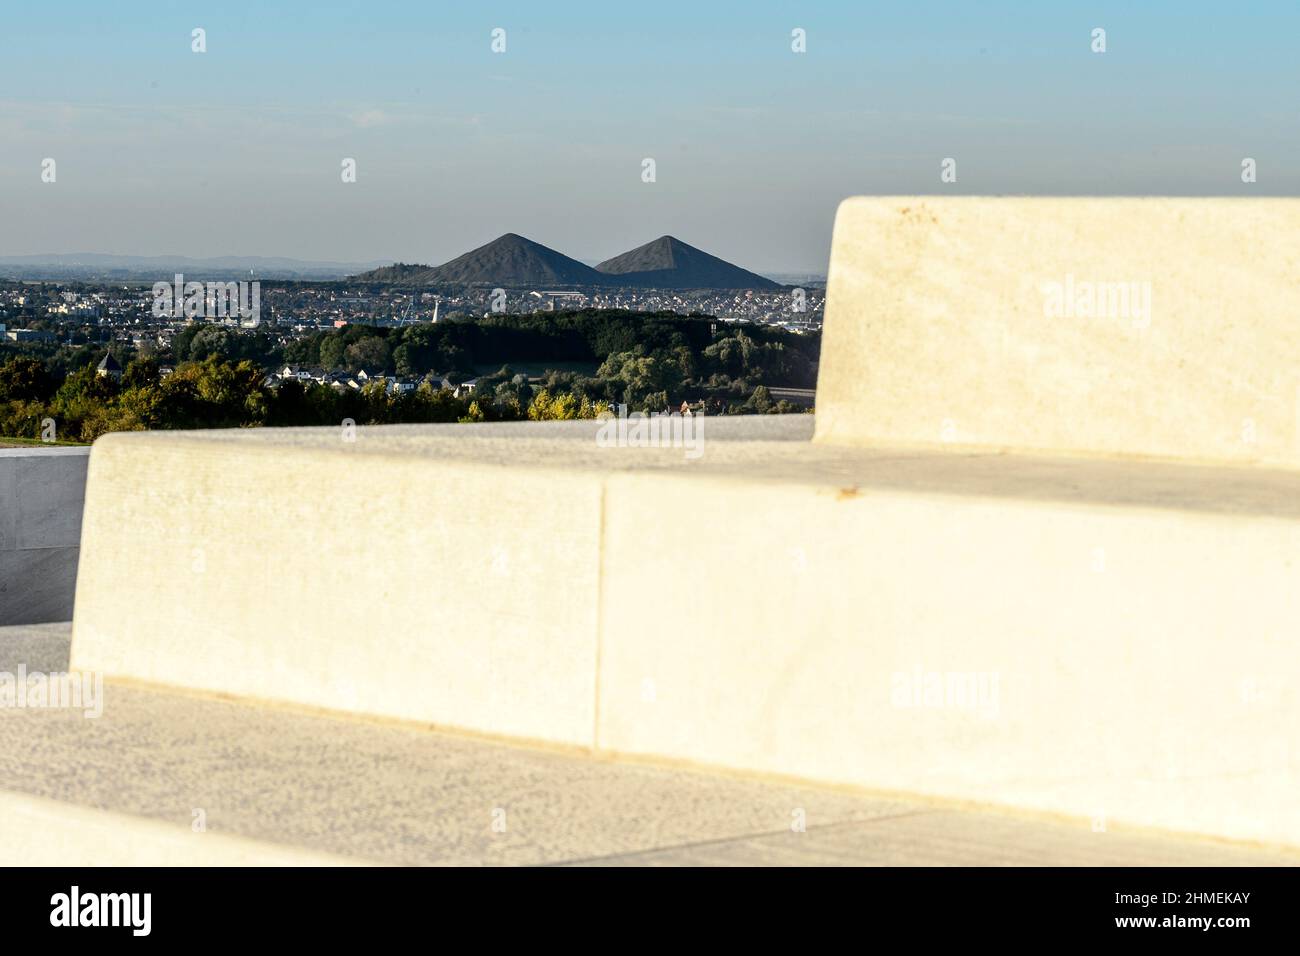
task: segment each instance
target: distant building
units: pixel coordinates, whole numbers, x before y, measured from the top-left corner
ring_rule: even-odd
[[[14,329],[5,331],[5,337],[12,341],[19,342],[55,342],[57,337],[54,333],[42,330],[20,329]]]
[[[110,377],[115,380],[120,380],[123,370],[121,366],[111,353],[107,353],[96,367],[96,375],[103,377]]]

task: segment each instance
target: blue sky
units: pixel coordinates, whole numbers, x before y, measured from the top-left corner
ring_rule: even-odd
[[[8,5],[0,17],[0,255],[85,251],[127,254],[283,255],[306,259],[442,261],[507,231],[516,231],[583,259],[598,260],[668,232],[751,269],[824,271],[835,205],[845,196],[864,193],[1300,194],[1300,3],[678,2],[622,3],[264,2],[53,2]],[[1258,183],[1240,182],[1241,159],[1257,159]],[[957,159],[957,183],[940,183],[940,161]],[[342,158],[357,159],[358,182],[340,182]],[[807,30],[807,53],[791,53],[790,31]],[[208,53],[190,52],[194,27],[206,29]],[[1092,28],[1106,29],[1107,53],[1090,51]],[[44,157],[57,160],[57,183],[39,180]],[[506,53],[489,49],[494,27],[506,29]],[[656,160],[657,182],[641,182],[641,161]]]

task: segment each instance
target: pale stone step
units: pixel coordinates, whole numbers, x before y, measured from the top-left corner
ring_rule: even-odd
[[[109,682],[101,718],[88,719],[73,710],[0,710],[0,864],[103,865],[557,864],[562,863],[860,865],[1295,865],[1300,857],[1247,847],[1109,826],[1095,832],[1090,821],[1059,821],[681,769],[623,763],[386,723],[342,718]],[[67,626],[0,629],[0,671],[66,669],[68,648]],[[195,810],[203,810],[204,831],[194,831]]]
[[[706,454],[694,461],[671,449],[599,449],[591,422],[565,428],[566,439],[494,436],[493,429],[434,426],[363,430],[351,444],[327,429],[109,436],[93,454],[72,663],[134,680],[390,717],[596,750],[1003,805],[1279,844],[1300,844],[1293,732],[1300,724],[1292,630],[1300,581],[1300,473],[1261,469],[897,451],[788,441],[727,441],[728,429],[807,429],[800,419],[711,424]]]
[[[142,680],[398,717],[590,747],[594,728],[601,523],[608,470],[647,467],[693,474],[720,466],[740,475],[762,460],[769,447],[795,466],[813,426],[807,415],[709,424],[707,457],[690,461],[681,449],[605,449],[595,445],[596,422],[547,426],[405,426],[359,430],[351,443],[335,428],[115,434],[99,440],[92,457],[74,643],[78,666]]]

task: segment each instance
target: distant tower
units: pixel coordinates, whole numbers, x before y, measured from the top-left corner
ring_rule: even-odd
[[[435,297],[435,306],[430,324],[437,324],[438,320],[439,312],[440,298]]]

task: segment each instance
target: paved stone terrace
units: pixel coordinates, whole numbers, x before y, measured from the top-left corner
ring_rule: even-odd
[[[109,682],[103,717],[88,720],[75,710],[0,710],[0,796],[38,797],[72,809],[94,808],[175,827],[178,840],[203,840],[190,827],[194,808],[206,811],[208,832],[359,862],[404,865],[683,865],[1292,865],[1300,858],[1260,849],[1121,829],[1093,832],[1089,821],[1058,821],[651,765],[614,762],[408,726],[301,712]],[[0,628],[0,670],[57,672],[68,667],[68,624]],[[806,821],[805,833],[791,829],[799,810]],[[493,831],[499,810],[504,810],[505,832]]]

